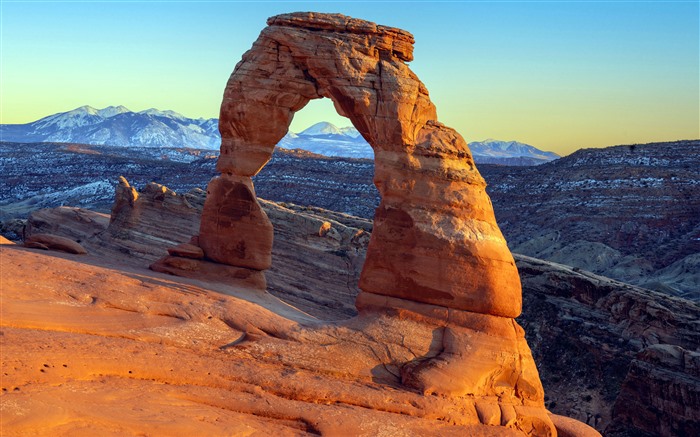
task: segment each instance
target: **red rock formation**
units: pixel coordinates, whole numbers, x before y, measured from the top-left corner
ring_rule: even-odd
[[[696,324],[700,309],[690,301],[669,297],[560,265],[515,255],[523,283],[524,313],[518,321],[525,327],[548,397],[547,407],[554,413],[578,419],[566,421],[560,416],[551,416],[559,435],[584,435],[580,420],[611,436],[640,434],[682,435],[681,430],[696,429],[700,421],[697,390],[700,385],[697,369],[688,358],[697,357],[700,337]],[[270,292],[298,308],[323,320],[346,319],[354,313],[350,308],[358,291],[356,287],[369,236],[371,222],[321,209],[277,204],[259,199],[274,228],[273,266],[266,274]],[[124,252],[122,243],[111,238],[106,229],[110,218],[90,211],[62,207],[34,212],[26,226],[31,232],[50,233],[81,241],[92,256],[98,255],[112,266],[119,261],[142,267],[144,262]],[[190,234],[198,229],[203,196],[189,216],[174,215],[168,204],[151,201],[141,192],[138,201],[143,203],[140,218],[158,217],[163,214],[146,209],[167,209],[169,220],[182,222],[171,229],[171,240],[187,241]],[[395,352],[408,339],[421,347],[431,342],[419,338],[415,331],[403,330],[391,344],[385,326],[380,330],[366,332],[379,342],[372,347],[381,354],[388,346]],[[413,360],[412,356],[406,359],[384,359],[387,370],[380,379],[387,391],[401,383],[402,364]],[[132,222],[123,235],[130,240],[147,239],[141,232],[155,231],[156,227]],[[168,247],[166,240],[150,240],[149,262],[155,261]],[[285,365],[327,368],[327,362],[303,362],[292,358]],[[442,344],[441,329],[428,330],[436,346],[430,354],[437,354]],[[314,343],[322,350],[339,341],[330,337]],[[219,282],[241,284],[240,279],[219,278]],[[342,349],[334,349],[334,355],[348,357]],[[318,235],[329,223],[331,227],[324,237]],[[372,377],[379,383],[379,369],[374,369]],[[205,275],[194,271],[192,275],[201,280]],[[340,241],[329,237],[334,231],[340,236]],[[659,353],[665,350],[673,352],[666,358]],[[15,271],[3,263],[3,271]],[[37,279],[31,275],[28,284],[33,284]],[[206,266],[227,267],[206,262]],[[313,356],[318,352],[309,350],[306,355]],[[487,407],[480,406],[484,418]],[[73,258],[84,262],[88,257]],[[684,360],[670,360],[682,356]]]
[[[460,134],[437,122],[436,111],[423,84],[404,62],[412,60],[413,37],[405,31],[334,14],[299,13],[274,16],[234,71],[227,84],[220,113],[221,153],[217,167],[223,176],[211,182],[200,231],[200,244],[208,258],[227,264],[266,270],[272,231],[264,217],[259,217],[250,180],[269,160],[276,143],[286,134],[292,115],[314,98],[329,97],[340,114],[348,117],[375,150],[375,182],[383,198],[376,214],[374,231],[360,285],[365,292],[505,317],[517,317],[521,308],[520,285],[514,261],[497,226],[484,183]]]
[[[207,189],[208,198],[204,205],[200,230],[199,245],[209,259],[220,263],[257,270],[259,271],[269,269],[271,265],[271,258],[273,234],[272,225],[256,199],[251,179],[247,176],[237,177],[226,175],[212,179]]]
[[[65,237],[55,235],[38,233],[40,234],[34,234],[28,237],[24,242],[24,246],[30,248],[35,248],[47,250],[55,250],[73,254],[87,254],[86,250],[82,245],[77,242]]]
[[[156,267],[178,264],[186,276],[189,264],[215,262],[259,274],[270,267],[273,231],[269,220],[257,201],[251,178],[269,161],[276,143],[285,135],[294,113],[313,99],[329,97],[340,114],[348,117],[375,151],[375,183],[382,196],[360,281],[362,291],[356,304],[363,317],[348,322],[339,345],[313,357],[338,374],[367,376],[376,373],[378,381],[408,386],[426,395],[445,395],[461,405],[463,412],[456,422],[501,425],[531,434],[551,434],[556,431],[544,407],[542,386],[522,329],[513,319],[521,313],[521,287],[514,260],[496,223],[483,178],[478,173],[466,143],[456,131],[440,124],[426,88],[405,63],[412,60],[413,36],[407,32],[336,14],[295,13],[272,17],[251,49],[245,53],[227,83],[220,114],[221,154],[216,167],[221,174],[210,182],[197,241],[206,261],[170,257],[156,263]],[[350,339],[377,330],[389,353],[378,355]],[[291,335],[325,344],[338,336],[334,327],[316,327]],[[279,359],[306,359],[287,344]],[[365,366],[378,360],[384,371]],[[350,365],[344,357],[348,356],[355,356],[358,363]],[[406,344],[405,328],[411,333],[411,347]],[[323,224],[317,235],[328,234]]]
[[[386,350],[379,335],[376,340],[359,331],[342,328],[334,333],[361,346],[357,355],[331,332],[299,331],[300,327],[318,324],[312,318],[266,294],[194,280],[169,277],[140,268],[124,267],[109,257],[102,258],[29,250],[16,245],[0,245],[1,294],[0,317],[2,358],[0,362],[0,418],[3,436],[108,435],[132,436],[255,435],[294,436],[321,435],[376,436],[380,435],[461,436],[524,436],[520,431],[480,424],[473,405],[466,411],[461,400],[430,396],[376,382],[369,370],[362,377],[349,371],[367,365],[382,367],[374,353]],[[386,330],[393,337],[406,332],[413,324],[406,322]],[[376,325],[366,333],[380,334],[385,327]],[[407,337],[407,345],[414,346],[414,340]]]
[[[0,245],[12,245],[17,244],[9,240],[3,236],[0,235]]]

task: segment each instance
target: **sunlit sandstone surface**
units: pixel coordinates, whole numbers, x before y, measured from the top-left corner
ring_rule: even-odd
[[[522,329],[514,320],[521,311],[521,288],[515,264],[495,221],[491,204],[464,140],[457,132],[439,123],[426,89],[405,63],[412,60],[413,37],[407,32],[339,15],[299,13],[273,17],[228,80],[221,109],[222,152],[217,167],[221,175],[210,182],[198,235],[173,249],[151,267],[180,277],[148,271],[123,255],[98,250],[88,255],[41,253],[11,245],[2,245],[2,434],[88,434],[247,435],[251,434],[404,435],[557,435],[596,435],[594,431],[575,421],[550,415],[544,407],[544,392]],[[272,265],[273,225],[256,199],[251,177],[265,165],[294,114],[311,99],[328,96],[376,150],[375,183],[382,195],[360,280],[359,317],[329,324],[286,304],[265,291],[265,272]],[[122,179],[113,212],[109,227],[101,241],[108,246],[139,216],[138,194]],[[323,276],[323,271],[308,271],[308,276]]]

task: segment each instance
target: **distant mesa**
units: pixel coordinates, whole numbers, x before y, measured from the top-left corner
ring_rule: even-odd
[[[20,142],[67,142],[97,145],[108,145],[129,147],[191,148],[215,150],[219,148],[221,140],[218,127],[218,119],[190,118],[171,110],[159,110],[155,108],[134,112],[123,106],[109,106],[100,110],[86,105],[66,112],[54,114],[28,124],[10,124],[0,125],[3,141]],[[372,159],[374,155],[371,147],[356,128],[351,126],[339,127],[324,121],[315,124],[298,133],[288,132],[276,146],[287,149],[300,149],[326,156]],[[555,153],[541,151],[533,146],[515,141],[502,141],[491,139],[479,142],[473,142],[469,145],[476,163],[526,166],[542,164],[560,157]]]

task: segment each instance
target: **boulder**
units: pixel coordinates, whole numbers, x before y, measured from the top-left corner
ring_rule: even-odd
[[[48,234],[33,234],[26,239],[24,245],[30,248],[36,248],[60,251],[73,254],[88,254],[87,250],[80,244],[74,241],[64,237]]]
[[[195,259],[201,259],[204,257],[204,253],[200,247],[193,244],[187,243],[183,243],[176,246],[167,249],[169,254],[173,256]]]

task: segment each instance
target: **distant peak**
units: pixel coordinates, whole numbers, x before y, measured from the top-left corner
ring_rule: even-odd
[[[141,114],[164,117],[184,119],[184,116],[174,111],[170,110],[159,110],[155,108],[151,108],[138,112]]]
[[[105,108],[101,109],[97,111],[98,115],[107,118],[123,113],[131,112],[129,109],[121,105],[117,106],[109,106]]]
[[[340,130],[336,126],[331,123],[323,121],[325,122],[320,122],[313,125],[299,133],[299,135],[315,136],[320,135],[334,135],[340,134]]]
[[[80,107],[67,112],[70,113],[85,113],[93,115],[97,115],[98,111],[97,109],[93,107],[88,105],[85,105]]]
[[[329,122],[323,121],[324,122],[319,122],[302,131],[297,135],[306,136],[337,135],[349,136],[355,138],[359,136],[359,132],[353,127],[345,127],[339,128],[333,124]]]

